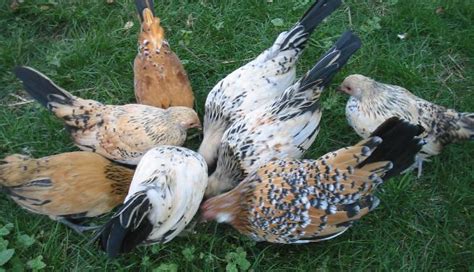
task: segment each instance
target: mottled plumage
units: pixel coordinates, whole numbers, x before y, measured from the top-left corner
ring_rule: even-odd
[[[250,175],[231,191],[208,200],[202,206],[204,218],[229,223],[240,232],[258,241],[267,241],[277,243],[301,243],[314,242],[331,239],[345,232],[352,224],[377,206],[379,201],[373,194],[375,188],[413,163],[415,155],[420,149],[422,144],[415,136],[422,132],[421,128],[393,118],[388,121],[370,138],[352,146],[328,153],[317,160],[302,160],[284,159],[269,162]]]
[[[146,151],[158,145],[174,145],[179,146],[183,144],[186,138],[187,129],[200,126],[200,121],[195,111],[186,107],[174,107],[163,109],[137,104],[131,104],[120,106],[103,104],[93,100],[87,100],[76,97],[54,84],[50,79],[34,69],[26,67],[16,67],[15,72],[16,76],[22,81],[26,91],[41,104],[46,107],[62,120],[77,146],[82,150],[96,152],[110,159],[135,166]]]
[[[138,165],[126,199],[123,205],[104,227],[100,235],[100,244],[110,257],[130,251],[139,244],[164,243],[168,242],[181,232],[191,220],[197,211],[202,200],[207,183],[207,167],[203,158],[197,153],[181,147],[161,146],[148,151]]]
[[[280,34],[272,46],[262,53],[256,58],[225,77],[208,94],[205,105],[204,130],[204,137],[198,152],[202,154],[211,168],[215,166],[218,151],[222,136],[227,128],[235,121],[249,114],[255,109],[265,104],[273,101],[295,81],[296,63],[304,49],[311,34],[319,23],[341,5],[341,0],[317,0],[291,29]]]
[[[452,109],[448,109],[425,100],[414,95],[403,87],[381,83],[367,77],[360,75],[351,75],[344,80],[340,87],[341,91],[345,92],[351,96],[346,105],[346,117],[349,123],[360,136],[364,138],[368,137],[371,132],[388,118],[394,116],[402,118],[412,123],[421,125],[425,130],[424,137],[427,143],[422,149],[418,157],[418,162],[419,176],[421,173],[421,165],[422,161],[431,156],[439,154],[442,150],[444,146],[452,142],[470,139],[474,139],[474,113],[460,113]]]
[[[319,98],[324,88],[328,85],[335,74],[342,68],[349,58],[360,46],[360,41],[358,37],[347,30],[336,43],[334,47],[324,54],[315,66],[302,78],[286,90],[270,104],[256,110],[242,119],[235,121],[223,135],[219,151],[216,170],[210,177],[208,187],[206,191],[206,196],[212,196],[233,188],[248,174],[252,172],[261,165],[272,159],[293,158],[299,158],[311,146],[319,131],[319,125],[321,117],[321,109],[319,103]]]
[[[141,22],[141,30],[138,40],[138,53],[134,62],[134,85],[137,102],[143,104],[162,108],[166,108],[176,106],[185,106],[193,109],[194,101],[194,97],[191,86],[186,72],[178,57],[171,49],[165,37],[164,29],[161,27],[159,17],[154,17],[153,0],[136,0],[137,10],[140,16]]]
[[[127,193],[134,171],[128,168],[112,162],[95,153],[79,151],[66,153],[35,159],[20,155],[11,155],[0,161],[0,188],[20,206],[33,213],[47,215],[54,220],[59,220],[79,231],[83,226],[75,226],[72,221],[98,216],[108,212],[122,203]]]

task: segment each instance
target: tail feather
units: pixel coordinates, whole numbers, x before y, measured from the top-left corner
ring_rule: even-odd
[[[316,0],[313,4],[305,13],[300,20],[287,34],[285,38],[280,47],[282,52],[283,51],[290,49],[298,48],[302,50],[305,46],[308,39],[311,34],[319,24],[335,10],[341,5],[341,0]]]
[[[135,0],[135,3],[137,10],[138,13],[142,22],[144,21],[143,14],[143,13],[145,9],[149,9],[151,12],[153,16],[155,16],[154,9],[154,4],[153,0]]]
[[[17,67],[13,70],[16,75],[23,83],[25,90],[36,100],[64,121],[68,129],[82,128],[82,129],[91,127],[98,123],[103,121],[100,115],[97,115],[97,109],[104,105],[94,100],[86,100],[75,97],[55,84],[46,76],[32,68],[28,67]]]
[[[105,224],[98,237],[101,248],[106,251],[108,256],[111,258],[115,257],[121,253],[125,253],[129,252],[138,245],[144,242],[153,229],[153,225],[149,221],[147,217],[152,207],[145,191],[137,193],[131,198],[124,203],[110,221]]]
[[[357,166],[360,168],[368,164],[381,161],[391,161],[394,167],[385,174],[384,180],[399,174],[403,171],[411,166],[415,161],[415,156],[421,149],[425,141],[417,137],[424,131],[421,126],[411,124],[396,117],[392,117],[379,126],[371,135],[371,137],[379,137],[383,140],[372,153],[370,156]]]
[[[358,36],[350,31],[346,31],[339,39],[332,48],[323,55],[317,63],[301,80],[299,91],[304,91],[315,86],[324,87],[329,84],[336,73],[346,64],[348,60],[361,46],[361,42]]]
[[[14,71],[15,75],[21,80],[26,91],[36,100],[44,106],[49,109],[49,103],[53,102],[61,104],[70,105],[75,101],[75,97],[52,82],[48,77],[36,70],[30,67],[21,66],[15,68]]]

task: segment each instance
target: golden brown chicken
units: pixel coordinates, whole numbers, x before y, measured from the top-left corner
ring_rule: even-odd
[[[159,145],[170,145],[179,146],[185,143],[188,128],[200,127],[200,122],[196,113],[193,109],[185,107],[172,107],[164,109],[138,104],[131,104],[119,106],[115,105],[106,105],[93,100],[87,100],[76,97],[54,84],[49,78],[34,69],[27,67],[16,67],[14,73],[22,81],[26,91],[41,104],[46,107],[65,123],[65,127],[70,133],[76,145],[82,150],[96,152],[110,159],[127,164],[136,165],[147,150]]]
[[[89,229],[88,227],[75,224],[74,221],[101,215],[111,211],[115,207],[122,203],[126,196],[133,176],[133,170],[110,161],[95,153],[78,151],[66,153],[35,159],[18,154],[9,156],[0,161],[0,186],[16,203],[30,212],[46,215],[67,225],[79,232]]]
[[[137,102],[143,104],[157,107],[166,108],[174,106],[185,106],[193,109],[194,101],[194,97],[188,77],[184,68],[176,54],[171,49],[165,37],[164,29],[161,27],[159,18],[154,16],[153,0],[136,0],[136,5],[141,21],[141,30],[138,40],[138,53],[134,62],[134,85]]]
[[[414,162],[416,153],[420,150],[423,140],[415,138],[424,130],[421,128],[395,118],[391,118],[377,129],[372,137],[353,146],[344,148],[328,153],[317,160],[298,160],[288,159],[271,161],[262,166],[231,191],[208,200],[202,206],[204,218],[229,223],[240,232],[258,241],[267,241],[277,243],[307,243],[331,239],[345,232],[352,224],[377,206],[379,201],[373,194],[375,188],[387,179],[408,167]]]
[[[427,143],[421,150],[417,157],[418,176],[421,175],[423,161],[432,156],[438,155],[446,145],[450,143],[474,139],[474,113],[466,112],[460,112],[437,105],[416,96],[404,88],[399,86],[381,83],[362,75],[355,74],[347,77],[340,86],[340,90],[350,95],[349,99],[346,106],[346,117],[349,123],[360,136],[366,138],[379,125],[392,116],[396,116],[404,119],[412,123],[421,125],[425,130],[424,137]]]

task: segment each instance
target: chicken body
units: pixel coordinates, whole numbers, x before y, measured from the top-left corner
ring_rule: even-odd
[[[185,148],[168,146],[161,146],[148,151],[138,165],[128,194],[123,205],[105,226],[100,237],[101,248],[106,251],[111,258],[121,253],[128,252],[140,244],[163,243],[168,242],[181,232],[191,220],[197,211],[202,200],[207,183],[207,167],[205,161],[199,154]]]
[[[421,148],[422,140],[414,138],[422,132],[421,128],[396,119],[391,119],[370,138],[352,146],[328,153],[317,160],[302,160],[284,159],[269,162],[250,175],[231,191],[207,200],[202,207],[204,217],[231,224],[235,229],[255,240],[286,244],[316,242],[331,239],[345,232],[352,224],[377,206],[379,201],[373,194],[375,188],[388,178],[397,174],[414,162],[415,155]]]
[[[194,102],[194,95],[186,72],[177,55],[171,49],[166,39],[164,30],[160,24],[160,19],[154,16],[153,0],[136,0],[137,10],[140,16],[141,22],[141,30],[138,40],[138,53],[134,62],[134,81],[135,95],[138,103],[163,108],[178,106],[183,106],[193,108]]]
[[[421,163],[429,157],[439,154],[442,150],[444,146],[452,142],[470,139],[474,139],[474,113],[460,113],[454,110],[437,105],[418,97],[402,87],[398,86],[380,83],[367,77],[360,75],[351,75],[345,79],[340,88],[343,91],[351,95],[346,106],[346,118],[357,134],[366,139],[372,131],[379,125],[392,116],[396,116],[404,119],[412,123],[421,125],[426,131],[423,136],[427,143],[420,152],[417,159],[418,163],[419,175],[421,174]]]
[[[103,104],[93,100],[86,100],[74,96],[57,86],[48,78],[32,68],[20,67],[15,69],[15,74],[22,80],[26,91],[63,121],[67,129],[70,133],[76,145],[82,150],[96,152],[112,160],[127,164],[136,165],[146,151],[158,145],[182,145],[186,139],[187,129],[200,126],[200,121],[195,111],[186,107],[174,107],[163,109],[137,104],[131,104],[120,106]]]
[[[314,141],[319,131],[319,125],[321,117],[321,111],[319,100],[322,91],[331,81],[332,77],[343,67],[350,57],[360,46],[360,39],[349,31],[342,35],[333,48],[324,54],[313,68],[302,78],[287,90],[271,104],[256,110],[242,119],[234,122],[224,134],[219,150],[219,155],[215,172],[210,176],[209,185],[206,191],[206,196],[213,196],[233,188],[249,173],[253,172],[261,165],[272,159],[293,158],[300,158]]]
[[[278,97],[294,82],[296,75],[296,63],[304,49],[311,34],[319,23],[341,5],[341,0],[317,0],[308,10],[293,28],[280,34],[272,46],[262,53],[255,59],[234,71],[219,82],[208,94],[205,105],[204,130],[204,137],[198,152],[203,155],[210,167],[214,167],[218,154],[219,146],[223,135],[226,130],[235,120],[239,120],[264,104],[273,102]]]
[[[20,155],[11,155],[0,161],[0,186],[18,205],[33,213],[47,215],[54,220],[73,220],[94,217],[107,213],[123,202],[128,190],[134,171],[130,169],[112,162],[95,153],[87,152],[71,152],[35,159]]]

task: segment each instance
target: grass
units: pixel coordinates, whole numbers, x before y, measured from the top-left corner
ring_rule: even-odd
[[[2,193],[0,201],[0,225],[8,225],[0,230],[0,249],[6,248],[4,241],[9,240],[8,248],[16,249],[13,256],[3,267],[7,269],[43,268],[50,270],[175,270],[230,270],[250,268],[257,271],[316,270],[320,271],[349,270],[450,270],[465,271],[474,269],[474,214],[474,196],[472,158],[474,146],[471,142],[449,146],[441,155],[425,165],[423,178],[417,179],[411,174],[391,180],[380,193],[381,205],[347,232],[335,239],[317,244],[289,246],[252,242],[225,225],[209,224],[197,226],[196,233],[177,238],[168,244],[143,247],[115,260],[108,260],[95,245],[88,244],[90,236],[83,237],[44,216],[33,215],[19,208]],[[108,4],[104,1],[57,1],[35,0],[22,2],[16,11],[12,11],[7,0],[0,3],[0,68],[0,156],[12,153],[30,153],[36,157],[76,150],[60,122],[36,103],[16,104],[22,101],[17,96],[29,99],[11,72],[14,65],[29,65],[52,77],[59,85],[82,97],[118,104],[134,102],[132,61],[136,52],[136,38],[139,27],[132,0]],[[350,73],[361,73],[383,81],[404,86],[422,97],[461,111],[474,111],[474,5],[467,0],[446,1],[436,0],[348,0],[317,30],[299,64],[300,75],[306,71],[345,29],[351,27],[361,36],[363,47],[334,80],[334,86]],[[290,27],[310,4],[308,0],[291,1],[231,0],[169,1],[157,1],[156,10],[166,27],[170,43],[185,64],[195,91],[198,113],[204,115],[203,106],[207,93],[219,79],[254,57],[271,44],[278,33]],[[328,151],[355,143],[359,138],[345,122],[344,105],[347,98],[331,89],[326,91],[322,98],[324,112],[321,132],[306,157],[314,158]],[[283,26],[275,26],[270,20],[283,18]],[[135,23],[130,29],[123,28],[128,21]],[[405,40],[396,37],[400,33],[408,33]],[[199,142],[191,142],[188,146],[196,148]],[[29,236],[33,243],[25,242]],[[443,4],[445,9],[436,11]]]

